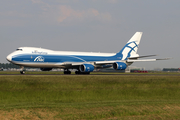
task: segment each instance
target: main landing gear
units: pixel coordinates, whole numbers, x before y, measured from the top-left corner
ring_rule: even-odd
[[[71,70],[70,72],[67,68],[67,71],[65,68],[64,73],[65,74],[71,74]]]
[[[78,70],[79,71],[75,71],[75,74],[80,74],[78,75],[85,74],[90,74],[90,72],[82,72]],[[69,69],[64,69],[64,74],[71,74],[71,71],[67,70]]]

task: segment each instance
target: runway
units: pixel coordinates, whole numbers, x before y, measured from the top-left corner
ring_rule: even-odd
[[[88,74],[90,75],[84,74],[77,74],[79,75],[75,74],[69,74],[71,75],[67,74],[69,75],[65,74],[0,74],[0,76],[110,76],[108,75],[115,76],[180,76],[180,74],[143,74],[139,73],[141,74],[136,73],[138,74],[135,74],[131,73],[133,74],[129,73],[127,74]]]

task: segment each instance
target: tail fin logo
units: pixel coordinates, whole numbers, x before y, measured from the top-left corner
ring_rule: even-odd
[[[35,62],[44,62],[44,60],[45,60],[43,56],[39,56],[35,58],[34,61]]]
[[[132,51],[137,52],[138,44],[137,46],[136,41],[133,41],[129,43],[125,46],[131,49],[130,53]]]
[[[126,57],[129,57],[134,54],[136,54],[138,49],[138,45],[137,45],[136,41],[132,41],[132,42],[127,43],[125,47],[124,47],[122,51],[123,58],[122,59],[124,60],[128,58]]]

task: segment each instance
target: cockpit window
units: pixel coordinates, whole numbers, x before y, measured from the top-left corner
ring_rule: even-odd
[[[16,49],[16,51],[22,51],[22,49]]]

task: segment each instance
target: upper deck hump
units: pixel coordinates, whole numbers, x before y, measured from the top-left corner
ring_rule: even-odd
[[[20,47],[17,49],[22,49],[23,51],[28,53],[37,52],[47,52],[47,54],[56,55],[73,55],[88,56],[112,56],[116,54],[117,53],[108,53],[94,52],[85,52],[71,51],[58,51],[47,49],[42,48],[30,47]]]

